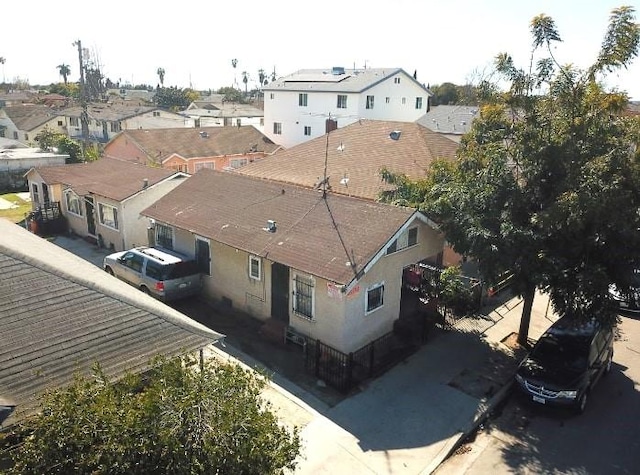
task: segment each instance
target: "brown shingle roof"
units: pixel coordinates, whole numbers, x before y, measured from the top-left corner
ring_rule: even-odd
[[[180,128],[138,130],[129,130],[121,132],[114,140],[122,140],[123,137],[127,137],[136,143],[151,158],[156,161],[161,161],[176,153],[185,158],[212,157],[248,153],[249,151],[271,153],[279,147],[253,126],[236,127],[232,126],[225,127]]]
[[[5,112],[19,130],[24,131],[31,131],[44,124],[58,115],[56,111],[47,106],[41,105],[17,105],[17,106],[4,107]]]
[[[200,349],[223,336],[150,297],[143,295],[136,289],[106,274],[103,270],[6,220],[0,219],[0,316],[2,344],[0,348],[0,399],[6,398],[17,405],[16,413],[5,423],[10,424],[33,411],[37,405],[36,397],[49,387],[60,387],[70,383],[76,371],[88,372],[94,362],[98,362],[109,376],[119,378],[128,370],[137,371],[145,369],[154,354],[176,355]]]
[[[424,177],[426,171],[435,158],[454,158],[458,147],[457,143],[416,123],[362,120],[329,133],[327,147],[327,136],[318,137],[286,150],[277,152],[272,156],[243,167],[237,171],[242,174],[266,178],[308,187],[313,187],[324,175],[325,154],[327,154],[327,173],[333,192],[370,199],[377,199],[381,191],[388,190],[389,186],[382,182],[379,172],[384,167],[395,173],[405,174],[414,179]],[[400,132],[399,140],[393,140],[389,135],[396,130]],[[346,186],[340,183],[345,176],[348,180]]]
[[[121,201],[134,195],[143,189],[144,179],[151,186],[177,174],[175,170],[165,170],[113,159],[103,158],[93,162],[37,168],[38,172],[45,182],[50,185],[59,183],[68,185],[79,194],[91,193],[118,201]]]
[[[404,208],[328,193],[325,200],[320,191],[245,176],[235,173],[202,169],[141,213],[151,218],[268,259],[340,284],[348,284],[375,256],[392,237],[417,211]],[[268,220],[276,221],[277,230],[274,234],[264,230]]]

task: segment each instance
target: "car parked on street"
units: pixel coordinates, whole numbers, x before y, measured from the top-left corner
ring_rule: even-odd
[[[173,251],[150,247],[137,247],[132,249],[111,254],[104,258],[103,267],[105,271],[134,286],[144,292],[162,301],[171,301],[199,294],[202,288],[202,276],[194,260]]]
[[[640,312],[640,269],[636,269],[633,273],[631,280],[631,285],[628,292],[621,291],[616,285],[612,284],[609,288],[609,294],[620,310],[632,312]]]
[[[612,327],[601,323],[594,319],[589,321],[577,320],[565,316],[556,321],[539,339],[530,353],[519,365],[515,378],[520,391],[530,400],[538,404],[569,407],[574,409],[581,414],[585,409],[590,391],[603,375],[609,372],[612,364],[614,335]]]

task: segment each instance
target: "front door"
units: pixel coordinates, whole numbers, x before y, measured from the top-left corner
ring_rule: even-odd
[[[204,239],[198,238],[196,236],[195,243],[195,256],[198,267],[200,271],[205,275],[211,275],[210,262],[211,262],[209,241]]]
[[[271,279],[272,283],[271,287],[271,317],[284,322],[288,324],[289,320],[289,269],[287,266],[274,262],[271,266]]]
[[[92,197],[84,196],[86,213],[87,226],[88,234],[95,237],[96,232],[96,228],[94,210],[94,201]]]

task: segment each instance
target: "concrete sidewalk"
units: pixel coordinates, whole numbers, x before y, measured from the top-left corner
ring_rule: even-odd
[[[371,382],[358,393],[331,407],[297,385],[274,373],[269,388],[263,395],[271,404],[285,425],[300,428],[304,448],[295,474],[430,474],[462,442],[507,394],[518,360],[502,341],[518,331],[523,303],[519,298],[511,298],[482,318],[469,318],[459,321],[453,330],[436,332],[422,348],[405,361]],[[545,295],[537,294],[534,302],[529,335],[530,339],[537,339],[555,319]],[[100,266],[107,252],[78,238],[56,237],[54,243]],[[241,362],[251,368],[261,368],[261,363],[231,346],[212,349],[211,356]]]

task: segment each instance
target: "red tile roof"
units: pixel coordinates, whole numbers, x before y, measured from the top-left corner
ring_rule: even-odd
[[[348,284],[374,257],[403,225],[415,214],[415,210],[329,193],[324,200],[322,192],[300,187],[241,175],[237,173],[202,169],[144,211],[143,215],[239,249],[340,284]],[[268,219],[276,222],[276,232],[272,233],[266,230]]]

